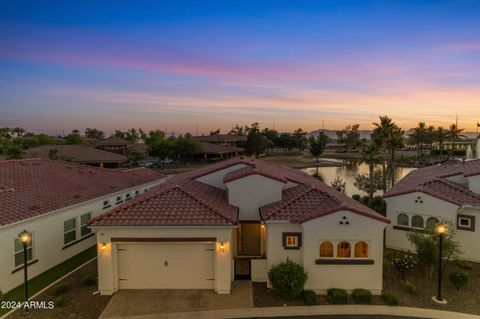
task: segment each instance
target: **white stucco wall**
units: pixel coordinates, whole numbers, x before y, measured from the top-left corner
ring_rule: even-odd
[[[460,242],[463,253],[460,258],[468,260],[480,262],[480,251],[479,247],[480,239],[479,223],[480,217],[480,208],[470,208],[462,209],[458,206],[429,195],[420,192],[416,192],[393,197],[385,198],[387,205],[387,217],[393,222],[387,226],[386,237],[386,245],[388,248],[412,250],[413,246],[408,240],[406,235],[408,231],[395,229],[392,227],[397,224],[397,217],[399,213],[404,213],[408,215],[411,223],[412,216],[417,215],[423,216],[425,221],[430,216],[438,218],[441,221],[451,221],[456,228],[457,214],[463,214],[476,216],[477,226],[475,232],[457,229],[456,232],[456,240]],[[420,197],[423,203],[414,203]]]
[[[202,176],[196,179],[196,180],[204,183],[221,189],[226,190],[227,188],[223,182],[224,176],[231,172],[247,166],[244,164],[238,164],[209,174],[207,175]]]
[[[285,184],[279,181],[256,174],[239,179],[230,182],[226,184],[228,191],[228,199],[230,204],[239,207],[239,221],[246,220],[260,220],[259,211],[260,207],[270,203],[278,201],[282,199],[282,191]]]
[[[117,243],[111,242],[111,238],[119,237],[123,238],[127,237],[134,238],[206,238],[216,237],[215,259],[214,264],[214,283],[215,291],[220,294],[226,294],[230,293],[232,277],[232,250],[236,248],[232,246],[232,242],[234,227],[93,227],[97,235],[98,259],[99,285],[98,289],[102,295],[110,295],[118,290],[118,268]],[[224,252],[220,252],[220,243],[224,243]],[[106,243],[106,250],[101,249],[103,243]]]
[[[383,222],[346,211],[342,211],[312,220],[301,225],[285,222],[267,222],[267,271],[274,265],[289,259],[304,266],[309,276],[305,288],[314,290],[318,293],[324,293],[330,288],[342,288],[350,291],[357,288],[369,289],[375,294],[381,293],[382,287],[383,241],[383,230],[385,226]],[[314,262],[319,258],[319,249],[320,243],[325,240],[331,241],[335,246],[337,242],[344,240],[349,241],[353,247],[356,242],[362,240],[369,244],[369,259],[374,261],[374,265],[318,265]],[[302,246],[300,250],[285,249],[282,244],[282,232],[302,232]],[[349,225],[340,225],[339,221],[349,221]]]
[[[15,269],[14,254],[14,239],[17,238],[18,234],[25,229],[33,233],[33,260],[39,260],[28,266],[29,278],[32,278],[60,263],[95,245],[96,240],[94,235],[76,243],[64,249],[64,221],[73,218],[77,218],[77,239],[80,239],[80,216],[87,213],[91,213],[92,218],[107,212],[115,207],[115,200],[117,196],[122,195],[124,199],[126,193],[131,193],[133,198],[135,190],[139,190],[142,194],[144,190],[160,184],[163,180],[153,182],[85,202],[13,224],[4,226],[0,228],[0,290],[4,293],[23,283],[23,271],[11,272]],[[109,199],[112,206],[108,209],[103,209],[103,201]]]

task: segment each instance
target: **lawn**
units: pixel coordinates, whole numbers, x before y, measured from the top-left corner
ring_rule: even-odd
[[[38,292],[50,284],[96,256],[96,246],[94,246],[52,268],[29,280],[29,295],[31,296]],[[24,286],[23,284],[6,293],[3,297],[3,300],[8,301],[24,301]],[[0,309],[0,316],[1,316],[8,312],[8,309]]]

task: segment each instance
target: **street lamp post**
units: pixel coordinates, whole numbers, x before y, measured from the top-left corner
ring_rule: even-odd
[[[435,229],[435,233],[439,236],[439,255],[438,276],[438,284],[437,295],[431,298],[435,301],[435,302],[443,304],[447,303],[446,299],[443,298],[442,293],[442,263],[443,255],[442,257],[443,251],[443,240],[444,236],[448,233],[448,226],[445,224],[438,224]]]
[[[19,239],[23,246],[24,262],[24,290],[25,302],[22,311],[22,315],[26,316],[30,314],[30,311],[28,307],[28,298],[29,300],[28,293],[28,272],[27,267],[28,261],[27,248],[32,239],[32,234],[25,230],[18,234]]]

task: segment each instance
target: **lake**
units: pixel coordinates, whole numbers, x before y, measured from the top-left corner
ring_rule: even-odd
[[[367,195],[367,194],[357,189],[353,184],[356,176],[362,174],[368,174],[369,170],[368,165],[362,162],[353,160],[323,159],[323,160],[341,164],[341,166],[322,167],[318,167],[319,174],[324,182],[328,185],[337,177],[341,178],[342,180],[346,182],[346,194],[350,196],[354,194]],[[411,167],[395,167],[395,181],[397,182],[416,168]],[[303,168],[302,170],[314,176],[317,167]],[[377,165],[376,169],[381,169],[381,165]],[[382,195],[382,191],[375,193],[378,195]],[[389,185],[391,182],[391,178],[389,178]]]

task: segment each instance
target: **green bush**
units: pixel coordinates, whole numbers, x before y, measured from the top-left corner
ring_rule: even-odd
[[[66,293],[68,289],[68,285],[65,283],[59,283],[59,284],[53,287],[53,293],[55,296],[59,296],[64,294]]]
[[[352,294],[353,298],[357,304],[371,304],[372,300],[372,294],[369,290],[363,289],[354,289]]]
[[[463,287],[469,283],[470,279],[470,275],[464,272],[452,272],[449,276],[449,278],[450,282],[454,285],[457,290],[461,289]]]
[[[334,304],[347,304],[348,302],[348,294],[346,290],[337,288],[332,288],[327,290],[327,299],[329,303]]]
[[[306,281],[308,277],[307,273],[302,266],[288,259],[286,261],[274,266],[269,270],[268,275],[269,280],[272,286],[277,293],[281,296],[288,300],[291,300],[300,295],[303,290]]]
[[[406,273],[413,269],[417,264],[417,262],[415,258],[411,253],[402,251],[396,251],[394,256],[393,263],[402,276],[403,277],[405,277]]]
[[[394,306],[398,305],[398,298],[394,293],[388,292],[384,292],[383,291],[382,296],[386,304],[390,306]]]
[[[361,197],[359,194],[353,194],[352,196],[352,200],[353,199],[357,201],[360,201]]]
[[[57,307],[62,307],[67,303],[68,299],[68,297],[64,294],[60,294],[54,301],[54,305]]]
[[[456,266],[462,269],[467,270],[471,270],[473,267],[472,263],[468,261],[464,260],[460,260],[456,259],[455,262]]]
[[[90,274],[83,277],[82,282],[84,286],[92,286],[96,284],[96,277]]]
[[[406,281],[404,287],[406,292],[411,295],[417,295],[418,291],[417,292],[417,287],[412,283],[408,281]]]
[[[304,290],[303,293],[304,301],[306,305],[318,305],[318,297],[316,293],[314,291],[310,290]]]
[[[384,199],[380,196],[375,196],[370,202],[369,204],[370,208],[382,215],[385,216],[386,216],[386,203]]]

